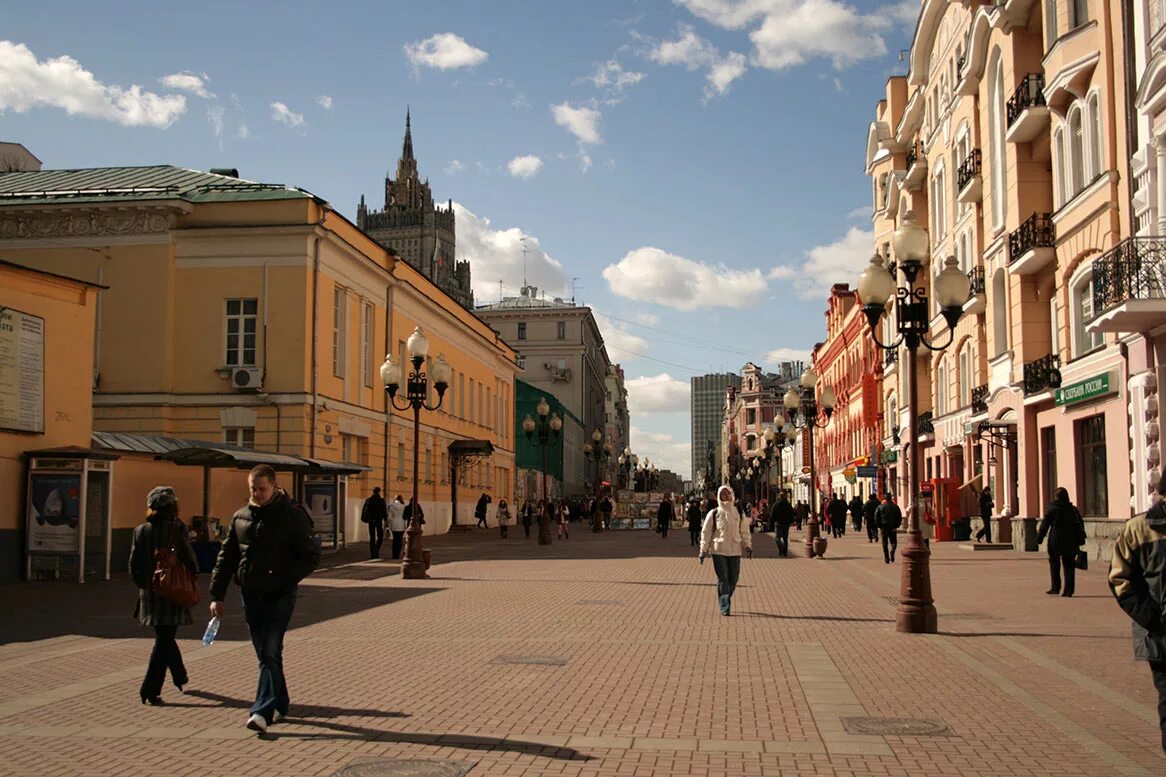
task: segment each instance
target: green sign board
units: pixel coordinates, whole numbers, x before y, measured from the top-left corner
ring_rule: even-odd
[[[880,463],[885,464],[898,462],[898,449],[886,449],[882,451],[880,458]]]
[[[1117,389],[1111,390],[1110,373],[1103,374],[1056,389],[1055,394],[1055,405],[1060,406],[1081,402],[1114,393]]]

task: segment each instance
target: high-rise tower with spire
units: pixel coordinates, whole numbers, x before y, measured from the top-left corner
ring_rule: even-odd
[[[467,308],[473,309],[469,261],[456,261],[456,238],[455,219],[451,200],[444,209],[434,203],[429,182],[420,178],[417,161],[414,154],[411,126],[411,112],[407,111],[404,141],[395,176],[386,175],[384,185],[384,210],[370,211],[362,194],[357,213],[357,225],[376,240],[429,278],[451,297]]]

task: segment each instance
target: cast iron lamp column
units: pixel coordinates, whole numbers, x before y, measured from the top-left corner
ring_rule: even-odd
[[[824,429],[828,424],[835,405],[835,393],[829,385],[822,391],[821,402],[824,417],[820,414],[815,390],[818,380],[818,374],[811,367],[806,369],[801,377],[799,388],[791,387],[784,396],[783,403],[794,425],[798,422],[800,413],[801,426],[809,437],[809,463],[811,483],[809,498],[810,515],[807,524],[805,543],[807,558],[813,558],[818,555],[814,549],[815,540],[820,538],[820,523],[817,509],[821,499],[817,486],[814,457],[814,429]]]
[[[415,327],[406,344],[412,368],[407,377],[405,403],[399,405],[395,398],[401,382],[401,366],[393,362],[391,355],[387,355],[380,369],[380,373],[390,404],[399,411],[413,410],[414,420],[413,453],[413,480],[411,517],[410,524],[405,534],[404,560],[400,571],[404,579],[422,579],[427,578],[423,555],[419,497],[419,421],[421,408],[434,412],[441,406],[450,378],[451,370],[443,354],[439,355],[432,368],[434,384],[438,399],[435,405],[425,403],[428,396],[428,378],[422,368],[428,353],[429,343],[420,327]]]
[[[603,432],[597,427],[592,434],[593,445],[587,442],[582,446],[585,457],[594,461],[596,468],[596,479],[594,489],[594,495],[597,500],[600,495],[602,476],[602,465],[611,458],[613,450],[610,442],[603,443]],[[593,532],[602,532],[602,521],[598,518],[594,521]]]
[[[537,421],[528,414],[523,421],[523,429],[529,443],[542,449],[542,476],[544,505],[550,505],[548,485],[547,462],[547,449],[558,440],[562,426],[562,419],[556,414],[550,414],[550,406],[543,396],[536,405]],[[545,506],[538,518],[538,545],[552,545],[549,529],[549,520]]]
[[[882,350],[893,350],[904,344],[909,351],[908,370],[908,427],[911,431],[908,484],[909,518],[906,547],[902,552],[901,594],[896,618],[898,631],[908,633],[937,633],[937,616],[932,597],[929,566],[930,553],[922,538],[919,507],[920,455],[918,440],[917,354],[920,346],[932,351],[943,351],[954,340],[954,329],[962,314],[962,307],[969,294],[969,280],[960,270],[955,257],[948,257],[942,271],[936,279],[934,291],[948,328],[946,343],[939,345],[929,340],[929,300],[925,288],[915,286],[918,274],[929,253],[928,233],[916,223],[914,213],[908,212],[892,237],[893,249],[907,286],[897,286],[892,274],[883,265],[883,256],[876,254],[858,280],[858,294],[869,322],[873,339]],[[897,339],[885,345],[879,338],[879,322],[893,296],[897,313]]]

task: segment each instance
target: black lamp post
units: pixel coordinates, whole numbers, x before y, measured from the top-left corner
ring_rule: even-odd
[[[594,489],[594,496],[597,500],[601,494],[602,473],[604,463],[609,460],[613,452],[611,442],[603,442],[603,432],[597,427],[592,434],[593,443],[584,443],[583,450],[585,457],[595,462],[596,474]],[[600,532],[602,528],[602,521],[597,519],[594,523],[593,532]]]
[[[818,513],[820,498],[814,464],[814,448],[813,435],[816,428],[823,429],[828,425],[835,403],[835,391],[828,385],[821,393],[821,413],[815,390],[818,380],[818,374],[810,367],[804,371],[798,388],[791,387],[784,396],[783,403],[791,419],[791,425],[803,428],[809,437],[809,465],[811,482],[809,501],[810,512],[805,539],[806,555],[810,558],[823,555],[827,543],[826,539],[820,536]],[[820,539],[821,547],[815,546]]]
[[[542,476],[544,505],[550,505],[548,486],[547,457],[548,448],[557,442],[562,428],[562,419],[556,414],[551,414],[549,404],[543,396],[536,405],[537,421],[529,414],[523,419],[523,429],[529,444],[542,448]],[[538,544],[547,545],[552,543],[549,531],[549,520],[545,506],[538,518]]]
[[[402,564],[402,577],[406,579],[423,579],[427,577],[423,555],[419,500],[419,418],[422,407],[433,412],[441,406],[445,391],[448,386],[451,370],[443,355],[439,355],[432,369],[435,390],[438,398],[436,404],[427,404],[428,390],[428,378],[423,368],[429,347],[428,341],[420,327],[416,327],[406,343],[412,369],[407,376],[405,402],[398,405],[396,398],[402,375],[402,368],[387,355],[379,371],[391,406],[400,411],[413,409],[414,421],[413,452],[413,482],[410,523],[405,535],[404,560]]]
[[[926,288],[914,286],[929,252],[928,233],[916,223],[914,213],[908,212],[892,237],[893,248],[906,285],[897,287],[893,273],[895,265],[888,271],[883,265],[883,257],[876,253],[858,281],[858,292],[875,342],[881,349],[892,351],[903,345],[908,349],[908,427],[911,434],[908,471],[908,527],[906,548],[903,552],[900,603],[897,610],[897,630],[909,633],[936,633],[937,615],[932,599],[929,566],[929,550],[923,542],[919,509],[920,455],[918,440],[917,354],[921,346],[933,351],[942,351],[950,345],[954,337],[954,329],[962,314],[962,307],[969,294],[969,280],[959,268],[955,257],[949,257],[935,281],[934,291],[947,326],[946,342],[939,344],[932,341],[929,330],[929,301]],[[897,336],[892,343],[884,343],[878,338],[880,322],[893,296],[895,302],[897,317]]]

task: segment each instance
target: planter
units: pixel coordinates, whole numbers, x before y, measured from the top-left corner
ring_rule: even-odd
[[[819,536],[813,540],[813,551],[816,557],[824,557],[828,544],[826,538]]]
[[[422,553],[425,571],[430,569],[432,558],[432,550],[428,549],[422,549]]]

